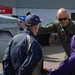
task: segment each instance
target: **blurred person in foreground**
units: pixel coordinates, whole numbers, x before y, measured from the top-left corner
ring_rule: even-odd
[[[70,49],[70,54],[69,58],[68,58],[60,63],[59,67],[57,69],[45,67],[45,71],[46,69],[50,74],[51,75],[75,75],[75,35],[74,35],[71,40]]]
[[[39,27],[41,23],[41,22],[40,18],[36,15],[31,14],[27,16],[25,20],[25,26],[26,26],[24,30],[25,31],[23,31],[12,38],[7,47],[5,51],[5,54],[4,55],[2,65],[3,63],[3,71],[4,75],[43,75],[43,58],[42,49],[39,43],[36,35],[37,35]],[[30,38],[27,37],[28,34]]]

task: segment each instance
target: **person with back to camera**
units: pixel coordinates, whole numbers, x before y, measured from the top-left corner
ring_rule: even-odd
[[[66,9],[65,8],[61,8],[57,11],[57,15],[56,16],[58,20],[48,24],[43,27],[44,26],[41,26],[38,33],[42,33],[42,31],[45,32],[57,32],[60,40],[65,51],[68,57],[70,56],[70,42],[72,37],[75,33],[75,21],[71,20],[69,17],[69,15]]]
[[[5,54],[4,55],[2,65],[3,63],[3,69],[4,75],[43,75],[43,56],[41,47],[39,43],[38,42],[37,36],[36,36],[38,32],[39,27],[41,23],[41,22],[40,18],[36,15],[31,14],[27,16],[25,20],[25,24],[26,26],[23,32],[18,34],[11,39],[11,43],[10,41],[5,51]],[[26,36],[29,35],[30,39]]]
[[[75,36],[74,34],[71,40],[70,49],[70,55],[66,60],[62,61],[57,69],[45,67],[45,71],[46,69],[50,74],[51,75],[75,75]]]

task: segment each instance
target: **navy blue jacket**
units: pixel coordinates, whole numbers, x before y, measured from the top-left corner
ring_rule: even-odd
[[[20,33],[13,37],[12,42],[10,48],[7,48],[6,49],[3,60],[3,69],[5,69],[5,65],[6,65],[4,61],[8,58],[5,57],[7,53],[9,56],[9,58],[11,62],[14,74],[21,75],[34,75],[33,71],[34,71],[37,65],[38,65],[38,70],[39,68],[40,75],[43,75],[43,57],[42,50],[39,43],[38,44],[37,38],[32,32],[30,29],[26,29],[21,33]],[[28,44],[27,46],[28,43],[26,35],[27,34],[31,35],[30,36],[30,40],[31,46],[29,51],[27,54],[27,50]],[[36,75],[38,75],[37,73]],[[10,52],[9,50],[10,49]]]

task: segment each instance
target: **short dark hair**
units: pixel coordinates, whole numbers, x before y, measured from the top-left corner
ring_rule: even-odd
[[[31,12],[27,12],[26,15],[27,16],[31,14]]]

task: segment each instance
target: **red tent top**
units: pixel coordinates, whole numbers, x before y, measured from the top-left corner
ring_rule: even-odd
[[[0,5],[0,14],[12,14],[12,8],[10,7]]]

